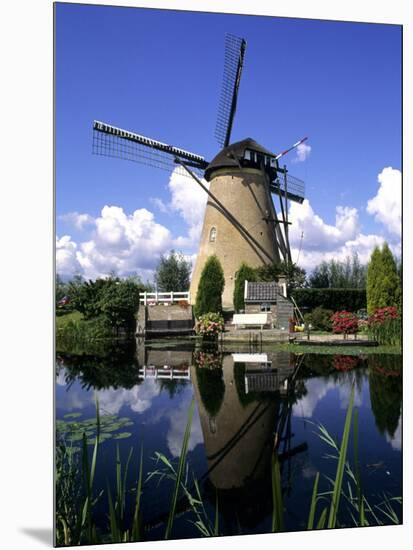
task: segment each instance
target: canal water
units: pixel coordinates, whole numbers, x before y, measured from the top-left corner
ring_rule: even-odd
[[[359,470],[363,492],[381,522],[388,525],[392,521],[383,511],[389,498],[402,496],[401,412],[402,396],[401,356],[368,354],[360,356],[301,354],[261,349],[237,349],[195,348],[190,342],[149,344],[133,343],[94,355],[58,354],[56,372],[56,414],[57,442],[69,448],[74,461],[81,461],[82,431],[87,434],[90,452],[93,448],[97,398],[102,422],[94,489],[96,497],[109,486],[115,494],[117,447],[124,467],[131,447],[133,451],[128,472],[125,523],[132,517],[141,448],[143,455],[143,473],[142,516],[145,540],[163,539],[172,495],[173,481],[164,475],[168,467],[159,457],[159,452],[176,467],[180,453],[191,401],[195,401],[184,480],[189,491],[195,496],[197,482],[201,497],[203,522],[214,521],[218,501],[219,533],[223,535],[271,532],[272,515],[271,462],[275,452],[280,464],[285,531],[306,529],[315,476],[320,472],[319,493],[331,490],[328,477],[334,478],[337,466],[336,451],[322,437],[322,426],[339,445],[342,436],[346,413],[353,386],[358,435],[355,439],[353,427],[347,456],[353,471]],[[172,538],[200,537],[202,533],[193,522],[197,520],[186,498],[179,498]],[[108,500],[102,495],[94,506],[94,519],[101,534],[108,530]],[[347,499],[343,498],[338,522],[343,526],[353,526],[352,514],[357,515]],[[392,507],[401,522],[401,505],[392,500]],[[320,500],[317,510],[318,516],[327,500]]]

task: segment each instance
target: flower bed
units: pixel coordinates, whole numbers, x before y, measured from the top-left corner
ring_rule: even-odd
[[[343,334],[345,339],[348,334],[355,334],[358,332],[359,322],[357,317],[354,313],[346,311],[338,311],[331,316],[332,325],[332,329],[333,333],[338,334]]]
[[[215,337],[224,330],[224,319],[220,314],[216,313],[206,313],[198,318],[195,325],[195,329],[196,333],[203,336],[211,337]]]

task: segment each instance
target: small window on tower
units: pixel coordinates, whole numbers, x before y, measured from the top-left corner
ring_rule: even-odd
[[[217,231],[215,227],[212,227],[210,231],[209,241],[211,242],[215,242],[216,241],[216,237]]]

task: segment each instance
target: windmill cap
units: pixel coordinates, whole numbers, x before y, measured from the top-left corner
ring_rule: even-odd
[[[266,149],[251,138],[246,138],[244,140],[231,144],[220,151],[208,165],[205,171],[205,180],[210,181],[213,172],[222,168],[238,168],[239,166],[236,158],[240,159],[244,158],[245,151],[249,150],[261,153],[275,158],[274,153]]]

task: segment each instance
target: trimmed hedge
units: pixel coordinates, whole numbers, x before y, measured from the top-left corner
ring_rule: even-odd
[[[325,288],[321,289],[315,288],[300,288],[292,291],[292,295],[296,302],[299,308],[305,308],[308,310],[312,310],[318,307],[335,311],[344,310],[355,312],[360,309],[365,309],[367,304],[366,297],[366,289],[347,289]]]

